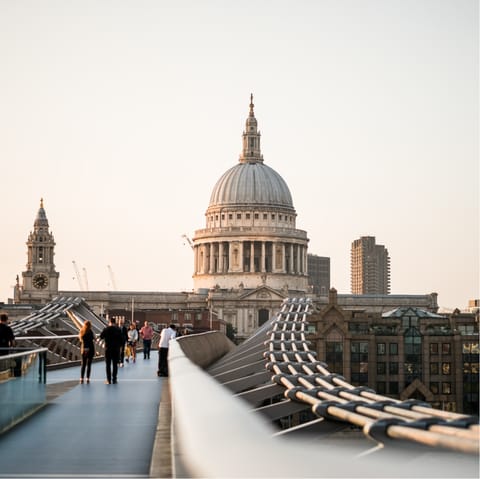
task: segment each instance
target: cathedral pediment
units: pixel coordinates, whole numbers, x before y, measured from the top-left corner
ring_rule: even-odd
[[[238,297],[241,299],[246,299],[257,300],[261,299],[266,300],[283,301],[286,297],[279,291],[267,286],[262,286],[252,290],[244,291],[244,293]]]

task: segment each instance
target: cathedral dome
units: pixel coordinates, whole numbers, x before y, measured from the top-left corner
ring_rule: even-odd
[[[243,134],[243,147],[238,164],[225,172],[217,182],[213,189],[210,200],[209,209],[226,206],[237,207],[249,206],[270,208],[271,207],[294,209],[290,191],[286,183],[280,175],[270,167],[264,164],[260,148],[260,133],[257,128],[257,121],[254,115],[253,97],[251,95],[250,110]]]
[[[292,196],[286,183],[280,175],[274,170],[262,162],[241,162],[224,173],[217,182],[213,189],[210,200],[210,206],[239,206],[243,205],[260,206],[269,206],[293,208]]]
[[[287,291],[297,294],[307,292],[307,254],[308,240],[306,232],[296,228],[296,213],[289,188],[283,178],[272,168],[264,164],[260,146],[260,134],[254,113],[253,96],[251,96],[249,113],[243,134],[243,145],[238,163],[220,176],[211,193],[210,202],[205,214],[205,229],[196,230],[193,240],[194,260],[194,290],[199,291],[228,291],[234,296],[245,290],[253,290],[267,287],[280,292],[279,299]],[[231,317],[242,328],[253,319],[250,311],[241,317]],[[271,292],[263,291],[258,298],[271,298]]]

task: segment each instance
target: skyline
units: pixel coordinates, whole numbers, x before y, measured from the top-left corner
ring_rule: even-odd
[[[362,236],[372,236],[388,249],[391,260],[391,294],[438,294],[441,308],[466,308],[469,299],[479,298],[478,117],[478,3],[474,1],[432,0],[398,2],[368,1],[235,2],[151,1],[41,1],[0,1],[0,57],[4,73],[0,78],[0,154],[4,171],[2,212],[7,224],[1,247],[0,302],[12,297],[15,277],[25,270],[27,237],[42,199],[56,243],[55,269],[60,272],[60,290],[80,290],[71,261],[87,271],[90,291],[113,289],[107,267],[111,265],[119,291],[190,291],[193,287],[193,254],[183,234],[193,238],[195,230],[204,228],[210,194],[218,178],[238,161],[250,95],[254,95],[255,113],[262,136],[261,147],[265,163],[279,173],[289,186],[297,214],[297,228],[306,230],[310,240],[308,252],[331,258],[331,285],[341,293],[350,293],[350,244]]]

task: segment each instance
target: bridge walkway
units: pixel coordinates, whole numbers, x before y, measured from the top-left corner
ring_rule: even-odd
[[[58,395],[54,393],[46,406],[25,421],[0,436],[0,477],[17,478],[21,477],[78,478],[82,477],[139,478],[150,477],[152,454],[158,432],[159,409],[162,392],[168,390],[167,379],[157,377],[157,352],[154,351],[150,360],[144,360],[142,355],[135,364],[130,363],[119,369],[118,384],[105,385],[105,366],[103,361],[94,363],[90,384],[78,384],[80,366],[47,372],[47,389],[64,392]]]

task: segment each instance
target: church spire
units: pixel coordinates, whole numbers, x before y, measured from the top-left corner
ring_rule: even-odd
[[[34,222],[34,226],[35,230],[41,229],[42,228],[47,230],[48,232],[48,226],[49,226],[47,217],[44,208],[43,202],[43,198],[41,198],[40,203],[40,207]]]
[[[250,95],[249,115],[246,121],[245,131],[243,133],[243,149],[239,161],[242,163],[256,163],[258,162],[263,163],[263,156],[260,149],[260,133],[257,128],[257,121],[254,114],[253,94]]]

